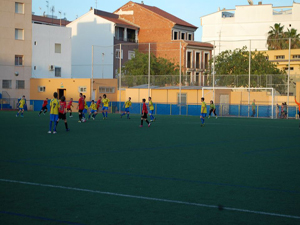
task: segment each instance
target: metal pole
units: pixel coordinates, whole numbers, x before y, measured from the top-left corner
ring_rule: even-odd
[[[121,71],[122,67],[121,63],[122,61],[121,62],[122,50],[122,44],[120,44],[119,59],[119,113],[121,113],[121,75],[122,77],[121,73],[122,75]]]
[[[250,39],[249,56],[249,76],[248,91],[248,118],[250,115],[250,88],[251,82],[250,84],[251,79],[250,81],[251,69],[251,41]]]
[[[288,112],[289,100],[290,84],[290,67],[291,51],[291,38],[289,38],[289,54],[288,69],[288,83],[287,98],[287,119],[288,117]]]
[[[181,63],[182,59],[181,61],[182,55],[182,51],[181,53],[182,45],[180,40],[180,63],[179,78],[179,115],[181,115],[181,76],[182,70],[181,72],[182,68],[182,61]]]
[[[150,48],[151,47],[149,42],[149,52],[148,59],[149,57],[148,62],[148,99],[150,96],[150,71],[151,73],[150,68],[150,62],[151,64],[150,53],[151,55]]]
[[[215,88],[214,90],[215,84],[215,40],[214,42],[214,51],[213,55],[214,53],[213,58],[213,100],[215,104]]]
[[[94,100],[92,99],[93,95],[93,84],[94,70],[94,45],[92,45],[92,73],[91,77],[92,75],[91,84],[91,95],[90,100]]]
[[[274,114],[273,116],[274,111],[273,113],[274,107],[274,88],[272,88],[272,119],[274,119]]]

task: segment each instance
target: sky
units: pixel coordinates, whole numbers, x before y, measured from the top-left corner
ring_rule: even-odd
[[[201,41],[202,33],[202,28],[200,22],[200,17],[216,12],[218,8],[223,9],[235,9],[235,5],[248,5],[247,0],[173,0],[144,0],[144,4],[157,7],[181,19],[198,27],[198,29],[195,33],[195,41]],[[62,17],[66,16],[67,19],[72,21],[81,16],[89,11],[90,7],[96,8],[96,1],[97,3],[97,9],[108,12],[113,12],[128,2],[129,0],[90,0],[32,0],[32,11],[37,15],[42,15],[44,11],[47,14],[51,14],[50,8],[54,6],[55,11],[53,15],[60,18],[59,10],[61,13]],[[259,1],[261,1],[265,4],[273,4],[273,6],[292,6],[293,0],[257,0],[253,0],[254,4],[258,4]],[[142,3],[138,0],[133,0],[133,2]],[[295,0],[295,2],[300,3],[300,0]],[[47,1],[48,1],[49,6],[47,9]]]

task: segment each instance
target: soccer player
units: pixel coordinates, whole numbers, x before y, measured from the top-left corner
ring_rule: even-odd
[[[130,113],[129,111],[129,107],[132,107],[131,98],[130,96],[128,100],[128,101],[125,102],[123,107],[125,107],[125,111],[123,114],[122,113],[120,117],[122,118],[123,115],[127,114],[127,119],[130,119],[129,115]]]
[[[202,128],[205,124],[204,122],[206,121],[204,120],[206,116],[207,112],[207,110],[206,103],[204,101],[204,97],[202,97],[201,100],[202,103],[201,108],[201,113],[200,117],[202,124],[201,123]]]
[[[69,117],[73,117],[72,114],[72,110],[73,104],[72,106],[73,100],[73,98],[71,98],[67,106],[67,112],[71,111],[70,112],[70,113]]]
[[[90,107],[87,106],[86,97],[84,94],[83,98],[84,96],[84,109],[82,115],[83,118],[87,118],[85,116],[85,113],[88,113],[88,108]]]
[[[147,119],[148,110],[145,101],[146,103],[146,99],[143,99],[142,102],[143,102],[142,115],[141,119],[141,123],[140,127],[143,127],[143,121],[145,120],[147,123],[149,128],[151,125],[151,124]]]
[[[103,101],[102,99],[103,105],[102,111],[103,117],[103,119],[107,119],[107,114],[109,113],[107,113],[109,105],[109,100],[110,99],[106,98],[106,94],[103,94]],[[105,115],[104,113],[105,111]]]
[[[299,120],[300,118],[300,103],[298,101],[297,103],[296,97],[295,95],[295,102],[299,107],[299,113],[298,111],[299,115]],[[300,128],[300,123],[299,125],[299,130]]]
[[[208,118],[210,118],[211,113],[213,112],[217,120],[217,115],[215,111],[216,109],[214,104],[212,100],[210,102],[210,109]]]
[[[99,98],[97,102],[97,113],[99,109],[101,104],[102,104],[102,97],[100,95]]]
[[[39,117],[42,112],[44,113],[44,116],[47,111],[48,98],[46,98],[43,103],[41,111],[39,113]]]
[[[153,116],[154,112],[154,106],[152,102],[151,97],[149,97],[149,109],[150,113],[149,111],[150,118],[150,122],[156,121],[154,120],[157,119]]]
[[[70,129],[68,127],[66,116],[67,110],[66,112],[67,105],[65,101],[65,97],[63,96],[62,95],[61,100],[59,104],[59,114],[56,126],[58,126],[59,121],[60,119],[64,120],[66,131],[70,131]]]
[[[84,108],[84,98],[81,92],[79,96],[80,97],[78,102],[78,106],[79,120],[78,122],[81,123],[82,119],[82,115]]]
[[[55,98],[51,99],[50,104],[50,120],[49,129],[48,133],[51,134],[52,130],[52,122],[54,122],[53,134],[56,134],[56,129],[58,117],[59,109],[59,102],[57,98],[58,97],[58,93],[56,92],[54,92],[53,97]]]
[[[250,117],[254,117],[255,113],[255,99],[253,99],[252,108],[252,116]]]
[[[97,105],[94,101],[93,99],[91,104],[90,107],[89,120],[92,114],[92,119],[94,120],[97,114]]]
[[[20,100],[18,104],[19,104],[19,110],[16,115],[16,117],[18,117],[20,112],[21,112],[21,117],[23,117],[24,109],[24,107],[26,104],[25,96],[23,95],[21,100]]]

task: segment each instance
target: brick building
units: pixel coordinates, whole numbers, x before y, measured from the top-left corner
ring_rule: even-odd
[[[190,75],[191,83],[197,85],[203,84],[202,76],[208,68],[209,64],[208,62],[212,54],[213,45],[206,43],[194,41],[194,33],[197,29],[197,27],[187,22],[156,7],[129,1],[129,2],[124,5],[115,11],[114,13],[119,15],[119,17],[139,26],[139,33],[138,37],[139,43],[139,49],[146,52],[149,47],[150,46],[143,43],[150,43],[151,52],[158,56],[170,59],[172,61],[177,64],[180,60],[180,54],[181,56],[181,60],[182,70],[185,74]],[[181,44],[181,51],[180,48],[180,42]]]

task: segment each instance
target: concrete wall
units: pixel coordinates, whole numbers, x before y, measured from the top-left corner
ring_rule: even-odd
[[[51,71],[49,69],[50,64],[55,66],[53,67],[61,67],[61,78],[71,78],[71,51],[72,53],[71,44],[71,28],[65,27],[54,26],[38,24],[32,24],[32,78],[55,78],[55,70]],[[55,44],[61,44],[61,53],[55,53]]]
[[[67,25],[67,27],[72,28],[72,78],[91,78],[92,74],[92,47],[94,44],[94,78],[113,78],[113,74],[114,38],[114,23],[113,23],[98,16],[94,15],[94,10],[91,11],[74,21]]]
[[[32,47],[31,49],[32,31],[31,19],[32,5],[31,0],[18,0],[19,3],[24,3],[24,13],[15,13],[15,0],[1,0],[0,3],[0,92],[5,91],[9,94],[11,98],[18,98],[24,95],[29,99],[30,90],[29,89],[31,73]],[[24,38],[21,40],[15,40],[15,30],[16,28],[24,30]],[[15,66],[15,55],[23,55],[23,65]],[[16,89],[16,80],[25,80],[25,89]],[[2,88],[2,80],[11,80],[11,89],[6,89]],[[18,72],[18,76],[14,75]]]

